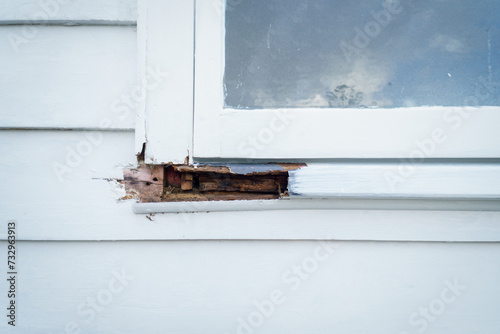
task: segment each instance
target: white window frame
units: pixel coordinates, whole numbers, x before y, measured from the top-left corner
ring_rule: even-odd
[[[407,156],[420,141],[433,140],[438,141],[435,150],[428,158],[480,158],[500,156],[500,138],[497,126],[500,122],[500,107],[463,108],[435,107],[380,109],[295,108],[291,109],[240,110],[223,108],[223,91],[225,20],[225,1],[215,0],[197,0],[196,5],[196,58],[194,132],[195,157],[210,158],[311,159],[320,158],[398,158]],[[464,97],[464,103],[481,99],[487,92],[485,87],[476,92],[476,96]],[[457,132],[462,125],[467,128]]]
[[[465,158],[469,159],[488,158],[500,158],[500,132],[497,128],[500,123],[500,107],[427,107],[384,109],[363,109],[313,108],[238,110],[223,108],[224,30],[225,0],[140,0],[139,5],[139,46],[143,51],[140,58],[142,75],[147,77],[147,66],[158,66],[168,72],[166,83],[160,89],[148,92],[140,117],[137,150],[146,142],[146,163],[183,163],[197,159],[260,159],[273,160],[344,159],[396,159]],[[482,82],[478,77],[478,86],[473,95],[464,97],[464,103],[482,100],[490,87],[481,86]]]
[[[181,164],[193,161],[193,116],[194,68],[194,26],[195,0],[138,0],[138,19],[137,23],[139,79],[147,87],[147,83],[150,79],[148,71],[154,70],[161,71],[164,75],[163,81],[152,90],[145,89],[145,96],[138,108],[136,127],[136,154],[144,153],[144,162],[151,164]]]

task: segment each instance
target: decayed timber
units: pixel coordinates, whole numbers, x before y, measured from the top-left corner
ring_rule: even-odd
[[[288,195],[288,171],[305,166],[300,164],[232,165],[219,166],[211,165],[194,166],[188,165],[148,165],[142,164],[137,168],[124,171],[124,183],[128,198],[136,198],[142,203],[152,202],[185,201],[247,200],[266,199],[277,199]]]
[[[231,176],[223,175],[226,177],[218,178],[211,175],[199,175],[199,188],[201,192],[214,191],[241,192],[279,193],[281,189],[285,189],[287,186],[287,176],[265,176],[261,175],[249,177],[245,176],[244,177],[238,176]]]
[[[289,163],[279,163],[277,164],[262,164],[258,165],[252,164],[235,164],[233,165],[227,164],[223,166],[211,165],[173,165],[172,168],[177,171],[183,173],[203,173],[201,172],[209,173],[228,174],[261,175],[277,175],[282,174],[287,171],[298,169],[307,165],[303,164]]]
[[[149,165],[141,165],[137,168],[124,170],[124,180],[121,182],[125,185],[127,199],[136,198],[142,203],[153,202],[160,202],[164,191],[164,170],[163,166]]]

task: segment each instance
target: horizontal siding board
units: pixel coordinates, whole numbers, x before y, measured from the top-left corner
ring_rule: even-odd
[[[105,1],[95,0],[22,0],[20,1],[2,1],[0,5],[0,24],[16,22],[34,22],[57,21],[73,22],[92,21],[104,21],[118,22],[122,21],[135,22],[137,17],[137,0],[107,0]]]
[[[114,131],[0,131],[0,190],[0,225],[4,226],[9,220],[17,220],[19,227],[19,238],[25,240],[128,240],[277,239],[291,240],[300,239],[436,241],[500,241],[500,212],[492,211],[372,210],[361,209],[339,210],[285,210],[244,212],[211,212],[158,214],[148,219],[146,215],[133,213],[134,201],[116,202],[122,191],[106,178],[121,178],[123,168],[137,165],[134,150],[134,133]],[[61,183],[53,168],[55,162],[69,166],[71,170],[63,175]],[[6,238],[6,228],[0,228],[0,241]],[[79,159],[74,156],[78,151],[83,152]],[[95,139],[90,145],[90,138]]]
[[[0,128],[14,128],[97,128],[101,127],[124,128],[134,128],[136,103],[125,104],[121,100],[122,96],[129,96],[136,86],[137,79],[136,60],[136,27],[81,26],[75,27],[41,26],[28,26],[35,32],[32,39],[24,39],[22,44],[10,44],[10,38],[22,36],[25,26],[0,26],[0,39],[3,45],[0,49],[0,99],[2,103],[2,111],[0,115]]]
[[[126,334],[149,333],[253,333],[238,330],[248,318],[258,319],[259,310],[267,315],[256,333],[266,334],[383,333],[387,334],[418,333],[417,328],[407,319],[414,313],[413,319],[424,321],[422,314],[432,316],[427,333],[480,334],[498,334],[500,330],[498,311],[500,268],[498,264],[500,244],[388,243],[354,242],[199,242],[22,242],[17,244],[19,251],[19,266],[17,306],[18,316],[15,329],[7,324],[8,317],[0,323],[0,332],[22,334],[45,333],[115,333]],[[0,284],[0,303],[6,308],[9,302],[7,277],[4,272]],[[281,292],[278,305],[268,302],[273,291]],[[0,247],[6,254],[7,242],[0,242]],[[88,300],[96,300],[95,313]],[[117,272],[124,281],[115,281]],[[459,290],[447,289],[453,283]],[[447,301],[444,307],[441,298]]]

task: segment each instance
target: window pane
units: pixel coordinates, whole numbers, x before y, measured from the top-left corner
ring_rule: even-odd
[[[500,99],[495,91],[500,78],[500,0],[415,0],[411,1],[381,0],[342,1],[338,0],[227,0],[226,13],[226,66],[224,80],[226,94],[225,106],[233,108],[320,107],[397,107],[438,105],[442,106],[481,105],[500,105]]]

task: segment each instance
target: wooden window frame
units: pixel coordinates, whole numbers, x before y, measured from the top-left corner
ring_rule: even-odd
[[[194,129],[194,155],[200,158],[289,159],[401,158],[411,153],[420,142],[435,141],[436,147],[426,158],[500,158],[500,146],[494,143],[500,141],[500,135],[495,126],[500,123],[500,107],[428,107],[379,109],[302,108],[243,110],[224,108],[223,76],[224,72],[225,10],[225,1],[215,0],[197,0],[196,5],[196,30],[195,34],[196,54]],[[480,102],[488,92],[488,85],[482,86],[484,79],[478,78],[476,91],[473,95],[464,97],[464,105]]]
[[[500,123],[500,107],[432,107],[381,109],[296,109],[232,110],[223,108],[224,22],[225,0],[139,0],[138,34],[139,60],[139,77],[148,81],[148,67],[158,68],[166,74],[166,82],[153,91],[146,91],[146,96],[139,109],[136,131],[136,153],[142,152],[146,164],[188,164],[211,161],[280,162],[303,162],[320,161],[326,163],[321,170],[325,179],[338,178],[339,162],[352,161],[356,167],[343,174],[342,182],[326,182],[323,189],[305,191],[307,197],[392,198],[461,198],[498,200],[500,193],[485,185],[497,183],[500,178],[498,163],[500,156],[500,132],[497,128]],[[433,164],[426,169],[427,179],[416,179],[426,186],[411,184],[389,191],[381,186],[377,188],[367,175],[382,177],[389,170],[406,170],[429,163]],[[490,88],[478,79],[478,87],[474,93],[463,101],[473,103],[488,94]],[[265,133],[274,137],[258,147],[252,146],[251,141]],[[312,163],[301,184],[317,177]],[[458,185],[457,191],[446,194],[439,190],[454,183]],[[442,166],[454,167],[453,178],[441,178],[449,174]],[[468,162],[474,163],[474,175],[465,167]],[[354,190],[345,190],[348,185]],[[489,173],[477,172],[483,169]]]
[[[500,132],[496,130],[500,121],[500,107],[428,107],[384,109],[351,109],[309,108],[248,110],[223,109],[224,34],[225,0],[176,0],[164,1],[142,0],[139,6],[139,45],[142,50],[140,59],[143,77],[147,66],[161,66],[168,74],[167,83],[160,89],[150,92],[143,106],[144,116],[139,124],[138,149],[147,141],[146,160],[152,163],[184,163],[187,157],[197,159],[278,159],[282,160],[307,159],[358,159],[405,158],[421,146],[433,140],[436,147],[424,158],[500,158]],[[484,81],[478,78],[478,87],[471,96],[464,97],[464,104],[475,103],[489,93]]]

